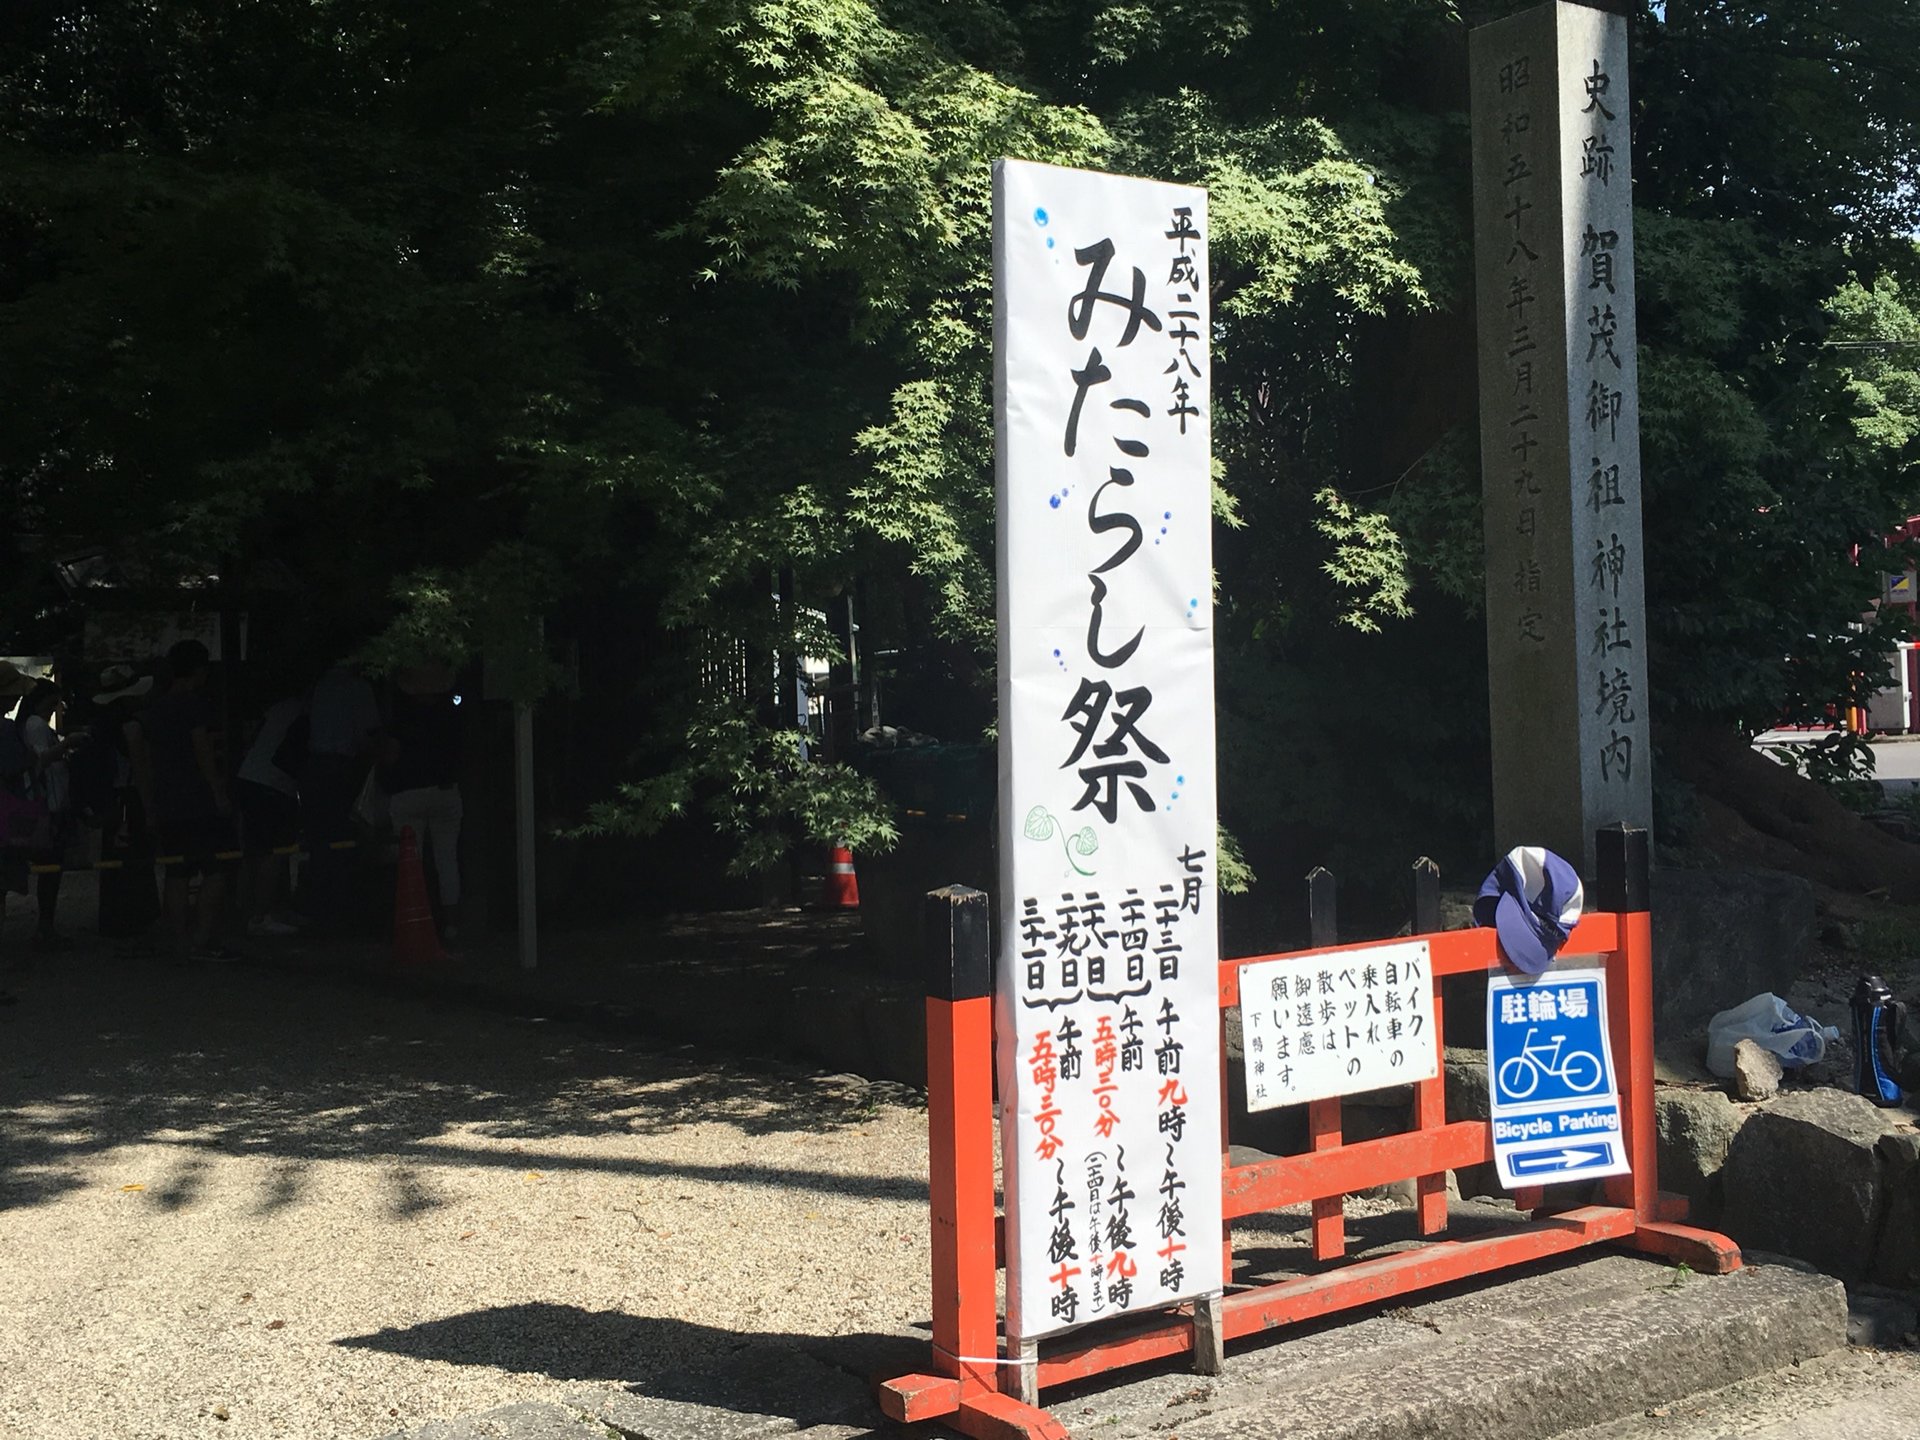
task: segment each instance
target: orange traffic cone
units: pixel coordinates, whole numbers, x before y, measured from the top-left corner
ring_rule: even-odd
[[[422,862],[413,829],[405,826],[401,831],[396,883],[393,950],[396,965],[404,966],[434,963],[446,959],[434,923]]]
[[[851,850],[842,844],[831,847],[828,868],[823,880],[822,907],[828,909],[858,909],[860,904],[857,880]]]

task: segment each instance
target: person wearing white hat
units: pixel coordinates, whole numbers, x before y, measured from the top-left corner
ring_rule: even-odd
[[[9,660],[0,659],[0,715],[4,715],[12,709],[14,703],[29,693],[37,682],[33,677],[21,671]]]
[[[152,689],[154,681],[151,675],[141,675],[131,665],[111,665],[102,670],[99,679],[101,690],[92,697],[95,706],[106,707],[123,700],[131,700],[145,697]]]

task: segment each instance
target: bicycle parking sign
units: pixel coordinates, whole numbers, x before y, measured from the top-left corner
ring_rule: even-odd
[[[1605,971],[1598,969],[1572,969],[1565,958],[1554,969],[1538,976],[1498,973],[1490,977],[1488,1000],[1489,1069],[1495,1161],[1502,1186],[1512,1188],[1627,1173],[1629,1167],[1622,1136],[1619,1100],[1608,1040]]]

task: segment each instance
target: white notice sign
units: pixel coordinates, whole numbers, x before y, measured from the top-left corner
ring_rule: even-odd
[[[1242,966],[1240,980],[1245,1079],[1249,1110],[1260,1110],[1436,1078],[1439,1050],[1433,1019],[1433,984],[1428,943],[1412,941],[1329,954],[1292,957]]]
[[[1221,1290],[1221,1155],[1211,586],[1207,213],[1203,190],[1008,160],[995,167],[996,394],[1000,725],[1000,962],[997,987],[1009,1332],[1022,1339]]]

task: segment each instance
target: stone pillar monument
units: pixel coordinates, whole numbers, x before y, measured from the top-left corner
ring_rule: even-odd
[[[1610,822],[1650,826],[1651,812],[1631,204],[1626,20],[1591,6],[1555,0],[1473,31],[1470,43],[1478,340],[1496,844],[1500,852],[1516,844],[1545,844],[1594,877],[1594,830]]]

